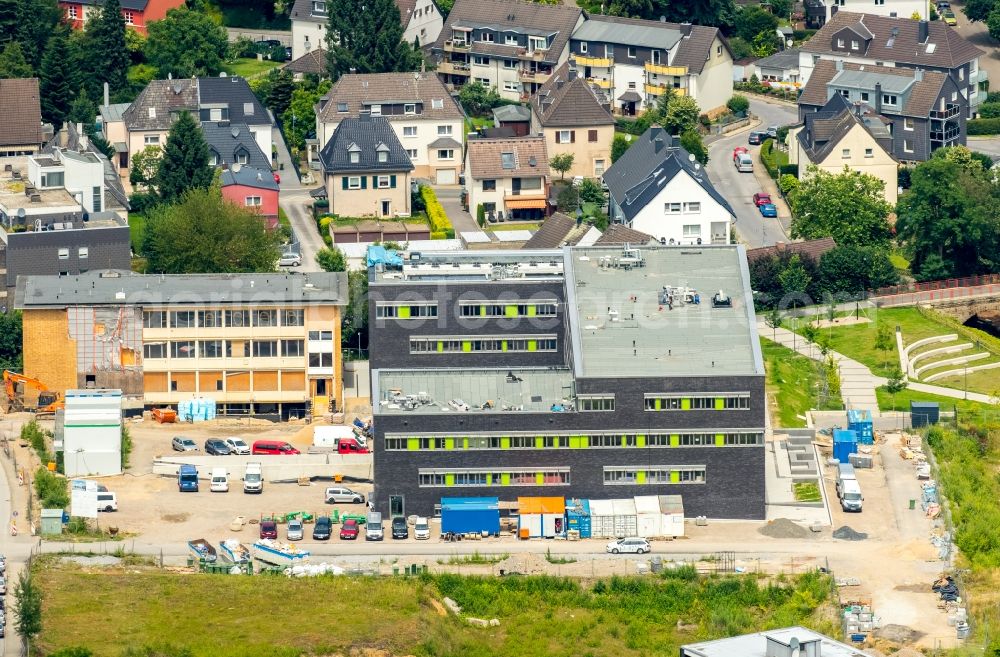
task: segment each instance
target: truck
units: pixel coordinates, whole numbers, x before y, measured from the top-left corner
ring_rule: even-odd
[[[214,563],[217,559],[217,553],[215,548],[208,542],[204,539],[195,539],[188,542],[189,549],[196,559],[209,563]]]
[[[243,481],[243,489],[245,494],[257,494],[262,493],[264,484],[262,474],[262,466],[260,462],[251,462],[247,463]]]
[[[847,479],[842,482],[840,498],[843,511],[849,511],[862,512],[863,498],[862,492],[857,480],[851,479]]]
[[[856,481],[855,471],[853,465],[846,463],[841,463],[837,465],[836,486],[836,490],[838,498],[842,499],[843,495],[844,483],[847,481]]]
[[[353,436],[348,438],[341,438],[337,440],[336,447],[338,454],[368,454],[370,451],[367,445]]]
[[[356,430],[356,427],[333,425],[331,426],[318,426],[314,428],[314,438],[310,451],[320,453],[334,451],[341,454],[350,453],[369,453],[367,441],[363,433]]]
[[[198,472],[195,465],[185,464],[180,466],[178,473],[178,482],[179,492],[199,492]]]
[[[261,562],[277,566],[284,566],[288,567],[308,562],[310,555],[308,551],[296,548],[288,544],[270,539],[261,539],[252,544],[252,557]]]

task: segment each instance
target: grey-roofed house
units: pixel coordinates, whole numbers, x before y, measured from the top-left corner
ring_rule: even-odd
[[[540,220],[548,214],[549,164],[545,138],[536,136],[519,138],[470,139],[467,146],[465,170],[466,174],[465,188],[467,192],[469,207],[474,215],[478,214],[478,207],[482,206],[487,220]]]
[[[39,89],[39,80],[36,78],[0,79],[0,113],[4,117],[0,124],[0,155],[5,157],[25,155],[38,152],[45,140],[42,125]]]
[[[988,92],[987,73],[979,66],[983,51],[969,41],[957,30],[940,21],[912,20],[909,16],[894,18],[870,14],[838,11],[821,29],[800,47],[800,69],[803,82],[807,84],[821,61],[840,60],[867,66],[877,65],[890,68],[919,69],[946,74],[957,85],[960,95],[965,99],[966,117],[971,117]]]
[[[495,128],[508,128],[510,132],[509,136],[527,136],[531,130],[532,113],[531,109],[522,105],[502,105],[492,110]]]
[[[882,117],[891,134],[890,154],[901,162],[924,162],[936,148],[965,144],[968,104],[959,87],[949,75],[936,71],[898,67],[889,67],[822,60],[816,64],[809,81],[800,93],[798,101],[800,120],[804,121],[806,116],[822,110],[834,96],[840,95],[852,105],[856,103],[869,106],[874,114]]]
[[[514,0],[456,0],[432,51],[438,60],[437,71],[444,81],[457,87],[476,80],[488,87],[495,87],[503,98],[510,100],[526,99],[548,79],[554,69],[567,60],[570,35],[586,18],[580,8],[563,4],[550,5]]]
[[[735,214],[725,197],[713,186],[705,171],[686,150],[680,147],[678,138],[671,136],[662,127],[654,126],[648,130],[621,156],[603,176],[610,195],[610,218],[612,222],[624,224],[633,229],[653,236],[663,244],[693,245],[708,244],[729,244],[730,230]]]
[[[575,64],[566,62],[557,69],[546,83],[542,85],[530,101],[532,116],[532,134],[544,136],[549,157],[568,154],[573,156],[573,162],[567,176],[600,177],[610,164],[611,143],[614,137],[615,121],[603,92],[580,76]]]
[[[212,166],[224,169],[230,168],[234,164],[260,169],[270,170],[271,166],[270,158],[264,155],[247,125],[225,121],[207,121],[201,123],[202,133],[209,148],[209,161]]]
[[[410,215],[410,183],[413,164],[386,117],[365,115],[356,118],[349,117],[342,120],[320,154],[330,212],[343,217],[393,217]]]
[[[128,103],[106,103],[99,106],[99,113],[97,118],[103,138],[110,144],[114,151],[111,160],[119,174],[126,175],[129,165],[128,135],[124,121],[124,114],[132,104]]]
[[[386,118],[414,165],[413,176],[428,179],[439,185],[457,185],[461,170],[465,129],[465,113],[437,75],[430,73],[406,72],[389,73],[349,74],[341,76],[328,92],[321,97],[316,108],[316,130],[318,147],[325,145],[344,118],[366,115]]]
[[[564,246],[588,246],[595,243],[601,235],[600,231],[590,223],[582,222],[579,218],[575,218],[563,213],[555,212],[542,223],[537,230],[523,245],[522,249],[552,249]]]
[[[788,48],[769,56],[758,60],[754,63],[755,73],[760,81],[764,81],[785,83],[795,86],[801,81],[799,66],[799,48]]]
[[[733,77],[733,58],[727,42],[718,28],[705,26],[597,15],[590,15],[573,33],[570,45],[571,56],[582,75],[606,92],[616,113],[631,116],[647,109],[670,87],[677,95],[688,95],[694,98],[702,112],[710,112],[725,105],[732,93]]]
[[[382,513],[430,515],[443,495],[488,496],[511,502],[523,495],[599,499],[668,494],[682,495],[685,514],[724,518],[764,519],[764,433],[766,410],[764,373],[745,252],[741,245],[690,247],[597,245],[514,251],[421,252],[419,261],[405,260],[401,267],[369,272],[372,402],[375,432],[373,505]]]

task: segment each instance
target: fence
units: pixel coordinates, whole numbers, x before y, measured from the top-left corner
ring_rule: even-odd
[[[902,294],[926,292],[957,288],[975,287],[1000,284],[1000,274],[981,275],[922,282],[912,282],[905,284],[879,288],[872,293],[873,297],[892,296]]]

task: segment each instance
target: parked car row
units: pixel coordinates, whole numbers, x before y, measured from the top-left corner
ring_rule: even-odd
[[[384,541],[384,525],[381,512],[372,511],[367,514],[364,525],[365,541]],[[323,515],[316,518],[312,531],[312,541],[329,541],[333,534],[333,522],[330,516]],[[340,540],[356,540],[362,532],[361,523],[356,517],[346,517],[343,522],[338,534]],[[390,524],[391,537],[395,540],[404,540],[410,537],[409,526],[405,517],[399,516],[392,518]],[[286,527],[286,538],[290,543],[305,540],[304,522],[299,519],[290,519]],[[259,525],[259,535],[261,539],[278,539],[278,524],[272,520],[262,520]],[[414,538],[418,540],[426,540],[430,538],[429,520],[425,517],[417,517],[414,523]]]
[[[204,442],[204,453],[211,455],[289,455],[300,454],[298,450],[285,441],[269,440],[254,441],[252,448],[242,439],[235,437],[223,439],[209,439]],[[172,441],[172,450],[180,452],[198,452],[199,448],[196,442],[192,439],[180,436],[175,436]]]

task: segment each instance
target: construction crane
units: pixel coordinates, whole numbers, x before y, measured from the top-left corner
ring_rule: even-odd
[[[58,393],[51,391],[42,381],[6,370],[2,373],[7,402],[6,413],[25,411],[25,393],[28,388],[32,388],[38,391],[38,403],[34,410],[38,413],[54,413],[59,409],[64,408],[65,402]]]

